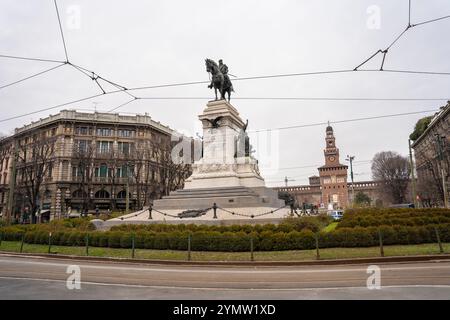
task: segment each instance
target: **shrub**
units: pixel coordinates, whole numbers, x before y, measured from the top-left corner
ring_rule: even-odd
[[[315,248],[315,233],[308,229],[303,229],[302,231],[292,230],[288,232],[282,232],[283,228],[276,228],[272,225],[266,228],[260,227],[242,229],[236,228],[237,232],[233,232],[226,228],[218,227],[217,231],[207,231],[210,229],[198,228],[196,232],[188,231],[167,231],[163,232],[147,231],[141,228],[136,231],[111,231],[107,232],[97,231],[89,233],[90,245],[98,247],[125,248],[131,248],[131,240],[135,233],[135,248],[157,249],[186,250],[189,234],[191,234],[191,249],[197,251],[250,251],[250,239],[253,239],[254,250],[268,251],[273,250],[302,250]],[[366,228],[358,226],[352,228],[344,227],[328,232],[317,232],[320,248],[335,247],[360,247],[375,246],[379,244],[379,231],[382,236],[384,245],[399,244],[414,244],[436,242],[435,227],[439,232],[441,241],[450,243],[450,224],[429,224],[424,226],[391,225],[371,226]],[[48,244],[48,232],[34,228],[30,228],[15,226],[0,228],[3,240],[20,241],[24,233],[26,243]],[[80,246],[85,245],[86,231],[57,231],[52,233],[52,243],[56,245]],[[289,231],[289,225],[284,229]]]

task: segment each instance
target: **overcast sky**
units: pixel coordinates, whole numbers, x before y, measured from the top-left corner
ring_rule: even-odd
[[[348,69],[352,69],[376,51],[389,45],[408,23],[408,0],[368,1],[303,1],[221,0],[188,1],[58,0],[59,7],[70,61],[124,86],[133,87],[209,80],[203,63],[206,57],[216,60],[222,58],[229,68],[230,73],[239,77]],[[231,100],[244,119],[249,119],[249,131],[406,112],[439,109],[450,96],[450,76],[363,72],[355,73],[234,81],[235,92]],[[66,60],[53,0],[0,0],[0,54],[60,60]],[[87,77],[69,66],[64,66],[41,76],[0,90],[0,107],[2,119],[98,94],[100,89]],[[360,161],[372,159],[376,152],[392,150],[407,156],[409,135],[418,119],[428,114],[333,124],[341,157],[341,163],[345,163],[345,155],[350,154]],[[450,72],[450,18],[410,29],[387,53],[384,68],[388,69]],[[139,97],[202,97],[197,100],[138,100],[120,109],[121,112],[148,113],[153,119],[192,136],[201,131],[198,117],[213,94],[204,84],[135,91]],[[277,142],[278,170],[266,171],[262,162],[262,172],[270,186],[281,185],[285,175],[294,180],[290,184],[306,184],[308,175],[318,174],[316,168],[285,168],[322,165],[325,129],[324,125],[278,131],[275,135]],[[57,64],[0,58],[0,86],[52,67]],[[450,15],[449,0],[412,0],[411,24]],[[321,101],[239,100],[234,97],[395,98],[443,98],[439,101]],[[64,108],[108,110],[130,100],[126,94],[118,93],[71,105]],[[57,109],[0,123],[0,132],[9,134],[14,128],[55,113]],[[371,179],[370,162],[355,163],[355,181]],[[378,69],[383,56],[379,55],[364,67]]]

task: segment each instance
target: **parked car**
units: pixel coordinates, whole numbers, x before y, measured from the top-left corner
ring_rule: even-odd
[[[335,210],[331,211],[330,215],[334,220],[338,220],[342,219],[344,213],[343,210]]]

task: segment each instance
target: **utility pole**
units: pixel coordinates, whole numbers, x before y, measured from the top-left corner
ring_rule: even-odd
[[[444,206],[446,208],[448,208],[448,192],[445,177],[443,161],[444,161],[444,147],[443,145],[445,140],[445,136],[440,136],[436,132],[435,136],[437,141],[438,153],[438,157],[440,164],[441,175],[442,181]]]
[[[288,179],[288,178],[286,175],[284,181],[285,182],[285,186],[288,187],[288,182],[291,181],[295,181],[295,179]]]
[[[126,212],[128,215],[129,211],[129,204],[130,200],[129,193],[129,162],[127,162],[126,169],[127,167],[126,173],[127,177],[126,190]]]
[[[412,140],[408,139],[409,149],[410,166],[410,170],[412,182],[412,191],[411,189],[412,195],[412,199],[415,208],[418,208],[417,196],[416,191],[416,183],[414,169],[414,164],[412,154],[411,141]]]
[[[353,166],[352,168],[353,161],[355,157],[356,156],[351,156],[347,155],[347,158],[345,160],[350,162],[350,165],[351,187],[352,198],[351,203],[353,208],[354,202],[354,196],[355,198],[354,189],[354,181]]]
[[[16,140],[14,141],[13,150],[13,155],[11,158],[12,164],[11,162],[10,169],[9,191],[8,200],[8,207],[6,217],[6,222],[8,226],[11,222],[12,215],[14,210],[14,199],[16,183],[16,164],[18,156],[18,141]]]

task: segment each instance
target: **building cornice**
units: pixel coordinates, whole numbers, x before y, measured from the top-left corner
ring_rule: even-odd
[[[427,127],[425,131],[412,143],[411,147],[414,148],[423,140],[439,121],[440,120],[446,117],[450,112],[450,101],[447,101],[447,105],[443,107],[442,106],[442,110],[438,111],[435,115],[430,123]]]
[[[130,116],[131,115],[122,115],[118,113],[106,113],[96,112],[92,113],[84,112],[78,112],[75,110],[63,110],[55,115],[51,115],[47,117],[31,123],[20,128],[16,128],[14,136],[23,134],[29,131],[45,126],[60,122],[70,121],[75,122],[91,122],[108,124],[128,125],[132,125],[134,126],[139,125],[151,127],[161,132],[169,135],[176,134],[176,131],[167,126],[164,125],[159,122],[155,121],[147,114],[143,115],[138,114]]]

